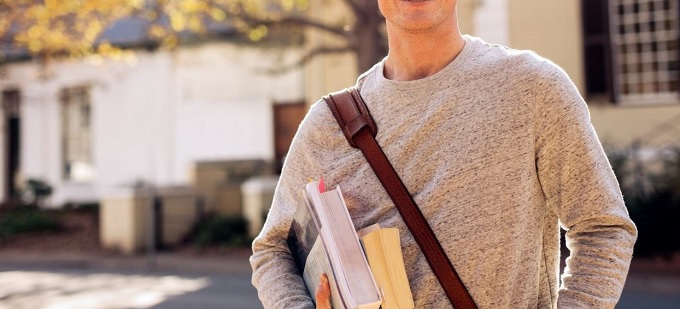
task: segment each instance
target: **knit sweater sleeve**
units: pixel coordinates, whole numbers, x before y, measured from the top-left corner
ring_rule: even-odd
[[[298,309],[315,307],[296,266],[286,242],[293,215],[299,201],[300,194],[309,177],[318,177],[323,165],[324,149],[329,149],[324,144],[328,136],[324,137],[323,127],[328,127],[327,115],[331,113],[325,105],[316,103],[309,112],[298,129],[288,153],[274,196],[272,205],[261,233],[254,241],[252,246],[253,252],[250,261],[253,270],[252,283],[258,291],[258,295],[265,308]]]
[[[537,80],[536,107],[536,161],[539,179],[549,206],[557,213],[562,227],[566,230],[566,243],[570,253],[562,278],[562,283],[558,293],[558,308],[614,308],[620,296],[628,270],[637,233],[636,227],[629,218],[617,181],[591,123],[587,106],[574,85],[564,71],[550,62],[545,62]]]

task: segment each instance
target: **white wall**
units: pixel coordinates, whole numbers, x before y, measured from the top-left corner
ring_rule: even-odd
[[[34,63],[20,63],[7,65],[5,77],[0,79],[0,90],[16,87],[21,91],[21,173],[24,178],[41,178],[54,185],[56,190],[49,202],[56,206],[65,202],[93,200],[138,180],[148,181],[158,185],[182,184],[188,180],[188,167],[196,160],[223,159],[273,159],[273,103],[304,100],[301,70],[278,76],[256,73],[257,69],[272,67],[282,59],[290,60],[295,58],[295,50],[283,54],[274,50],[264,51],[246,47],[213,43],[184,48],[173,52],[138,53],[133,65],[123,62],[110,60],[98,65],[85,61],[52,63],[45,69]],[[93,181],[86,183],[75,183],[62,180],[61,111],[58,98],[60,89],[91,85],[93,137],[93,158],[96,174]],[[37,77],[47,69],[47,78]],[[0,174],[5,170],[4,161],[0,166]]]
[[[264,72],[267,69],[294,62],[299,53],[291,52],[285,54],[225,45],[204,45],[183,49],[177,56],[177,100],[176,111],[177,115],[175,146],[177,156],[174,165],[174,180],[185,181],[191,164],[198,160],[213,160],[229,158],[238,159],[252,158],[270,160],[274,158],[273,121],[273,102],[283,103],[304,100],[303,76],[300,69],[281,75],[272,75]]]
[[[509,21],[507,0],[484,0],[482,1],[478,1],[474,12],[474,35],[479,37],[487,42],[507,46],[510,44],[509,39]]]

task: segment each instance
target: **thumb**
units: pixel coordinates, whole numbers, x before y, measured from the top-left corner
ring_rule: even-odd
[[[330,296],[330,289],[328,279],[325,273],[320,278],[318,287],[315,294],[316,302],[316,309],[331,309]]]

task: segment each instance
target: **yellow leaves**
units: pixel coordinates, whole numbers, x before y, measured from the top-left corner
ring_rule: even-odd
[[[203,12],[207,10],[209,7],[206,1],[190,0],[183,0],[179,3],[178,8],[178,10],[182,12],[190,14],[195,13]]]
[[[230,2],[235,2],[242,6],[247,12],[251,13],[269,13],[284,14],[303,10],[308,7],[309,0],[233,0]]]
[[[0,34],[4,33],[9,30],[10,24],[10,20],[5,18],[0,18]]]
[[[44,6],[38,5],[37,6],[33,6],[26,10],[25,13],[25,18],[28,20],[32,20],[35,22],[39,22],[44,21],[49,19],[48,11],[47,10]]]
[[[226,18],[226,14],[223,10],[216,8],[214,8],[210,10],[210,15],[214,20],[219,21],[224,21]]]
[[[172,29],[176,32],[181,32],[185,30],[190,30],[197,33],[200,32],[204,32],[205,26],[201,15],[186,15],[176,11],[170,14],[170,25]]]
[[[2,27],[3,23],[11,24],[18,28],[18,33],[15,37],[15,44],[27,48],[33,53],[52,54],[76,54],[80,55],[87,54],[87,49],[93,45],[95,41],[112,20],[118,19],[122,14],[126,14],[132,10],[132,4],[145,0],[45,0],[43,1],[12,1],[8,6],[10,11],[0,24],[0,35],[6,32],[9,27]]]
[[[37,40],[43,36],[41,35],[45,32],[45,28],[39,25],[34,25],[27,31],[28,39],[33,40]]]
[[[97,51],[100,53],[108,53],[110,52],[114,49],[112,45],[108,42],[103,42],[97,47]]]
[[[129,0],[129,2],[130,6],[136,9],[140,9],[144,7],[145,1],[146,0]]]
[[[268,28],[264,25],[260,25],[250,30],[247,35],[250,40],[255,41],[259,41],[265,37],[266,36],[268,32]]]
[[[49,10],[53,10],[57,9],[60,1],[56,0],[45,0],[45,7]]]
[[[46,36],[44,41],[46,46],[53,50],[65,50],[69,48],[69,40],[64,32],[53,31],[55,32],[49,32]]]
[[[296,6],[297,2],[296,0],[281,0],[281,5],[284,11],[289,11],[291,10]]]
[[[162,26],[157,24],[154,24],[149,27],[148,33],[149,35],[152,39],[158,39],[166,36],[168,32],[166,28]]]
[[[81,11],[88,12],[94,11],[98,9],[99,7],[99,1],[93,0],[85,0],[82,5],[80,9]]]
[[[171,26],[173,30],[178,32],[182,31],[186,28],[186,24],[185,20],[183,16],[177,12],[173,12],[170,16],[170,18]]]
[[[298,9],[301,10],[305,10],[307,9],[309,5],[309,1],[307,0],[298,0],[297,3]]]
[[[86,41],[90,42],[94,42],[99,35],[103,30],[103,26],[105,26],[98,20],[93,20],[89,22],[87,27],[84,32],[83,39]]]
[[[37,53],[41,51],[43,46],[42,42],[38,41],[30,41],[28,44],[28,49],[33,53]]]
[[[202,32],[204,29],[204,24],[202,19],[208,12],[210,8],[205,1],[193,0],[179,0],[172,4],[169,4],[166,11],[169,14],[172,31],[180,32],[188,29],[194,32]]]
[[[201,17],[197,16],[190,16],[188,20],[188,28],[192,31],[197,33],[202,32],[204,32],[205,27]]]
[[[105,56],[114,60],[119,61],[123,58],[123,53],[125,52],[121,49],[117,47],[112,46],[111,44],[107,42],[102,42],[97,48],[97,54],[100,55]]]
[[[134,62],[126,57],[123,51],[107,43],[97,45],[96,43],[102,32],[122,17],[133,16],[146,19],[149,23],[147,30],[147,38],[167,48],[173,48],[179,44],[177,34],[186,31],[200,34],[206,31],[206,22],[211,19],[220,22],[227,21],[252,41],[262,41],[272,30],[266,26],[257,24],[254,20],[275,20],[291,12],[295,13],[307,7],[310,0],[115,0],[0,0],[10,11],[5,10],[0,13],[0,36],[8,32],[11,24],[20,30],[14,37],[15,44],[37,54],[65,55],[70,58],[77,57],[88,57],[94,54],[108,55],[113,58]],[[92,62],[100,62],[95,57]],[[155,5],[149,6],[150,1]]]
[[[161,41],[161,43],[162,45],[168,47],[168,48],[172,48],[178,45],[179,41],[177,37],[174,35],[170,35],[166,37]]]
[[[103,42],[97,46],[95,50],[90,50],[82,54],[82,57],[87,57],[87,59],[92,65],[97,66],[102,66],[107,59],[115,61],[122,61],[131,66],[136,66],[138,61],[134,51],[130,50],[124,50],[116,46],[111,45],[109,42]],[[70,59],[78,59],[73,57]]]
[[[145,12],[144,15],[148,21],[149,20],[152,21],[157,19],[158,18],[158,14],[154,11],[149,10]]]

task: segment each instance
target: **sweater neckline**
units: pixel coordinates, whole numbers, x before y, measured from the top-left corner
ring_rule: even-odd
[[[379,62],[373,73],[373,77],[378,89],[394,91],[407,91],[419,89],[425,87],[436,85],[441,80],[447,80],[450,82],[451,78],[455,76],[459,68],[464,65],[472,52],[474,43],[474,39],[467,35],[462,35],[465,40],[465,44],[459,54],[446,66],[441,70],[430,76],[420,79],[408,81],[398,81],[387,79],[384,75],[384,67],[386,58]]]

